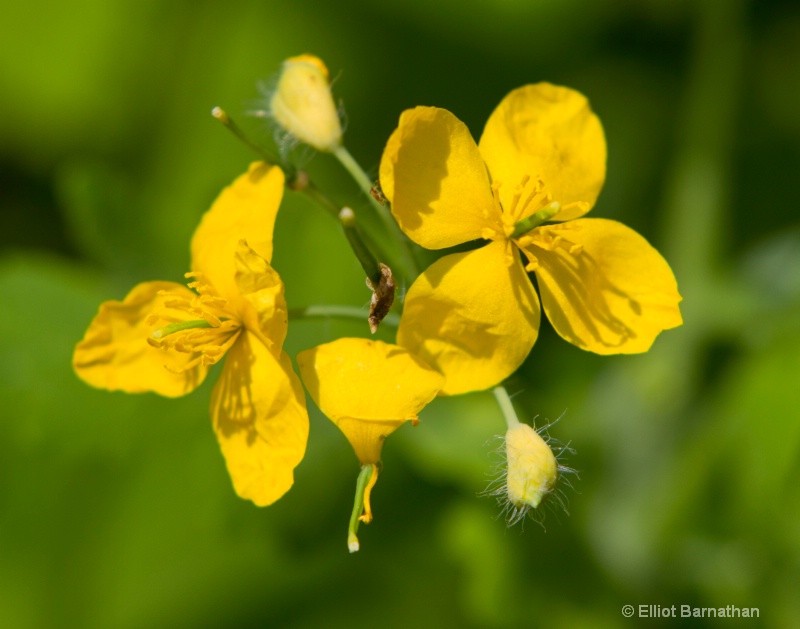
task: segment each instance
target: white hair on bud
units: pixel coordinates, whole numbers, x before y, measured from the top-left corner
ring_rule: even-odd
[[[569,515],[567,497],[562,487],[573,489],[570,476],[577,476],[577,471],[564,464],[564,457],[575,452],[569,443],[565,445],[550,436],[548,430],[562,419],[563,414],[558,418],[535,430],[538,435],[551,451],[556,463],[555,474],[551,483],[547,483],[541,495],[541,502],[534,505],[527,501],[514,501],[509,496],[509,464],[507,436],[496,436],[501,443],[490,453],[499,457],[499,461],[493,466],[489,473],[491,479],[486,489],[478,495],[495,497],[501,509],[499,516],[504,517],[509,528],[529,517],[544,528],[545,506],[556,514],[561,511]]]

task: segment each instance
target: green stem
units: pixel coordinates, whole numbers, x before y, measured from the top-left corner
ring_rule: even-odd
[[[372,182],[343,144],[332,152],[356,182],[369,199],[373,207],[387,226],[394,222],[387,208],[379,203],[371,194]]]
[[[341,223],[346,237],[354,253],[358,259],[366,275],[375,286],[380,282],[381,276],[381,270],[377,259],[366,244],[360,233],[356,224],[355,215],[352,209],[345,207],[339,212],[338,217]]]
[[[323,208],[334,217],[338,219],[339,207],[309,181],[305,187],[292,189],[303,194]]]
[[[212,109],[212,116],[219,121],[241,141],[252,150],[256,153],[266,162],[273,165],[278,163],[277,158],[262,147],[258,146],[249,139],[233,120],[222,108],[217,106]]]
[[[418,269],[408,241],[393,218],[388,208],[376,200],[371,194],[372,182],[358,163],[352,156],[343,144],[333,151],[334,155],[353,178],[369,200],[371,205],[382,221],[388,232],[400,246],[404,264],[406,271],[414,277],[418,276]]]
[[[503,414],[507,424],[508,428],[513,428],[520,424],[511,399],[505,387],[500,385],[493,389],[493,393]]]
[[[303,308],[295,308],[288,311],[290,319],[297,320],[319,318],[351,318],[363,321],[368,313],[364,309],[352,306],[336,305],[313,305]],[[400,321],[399,316],[391,312],[383,319],[382,323],[393,327],[397,327]]]
[[[333,216],[338,219],[339,207],[313,184],[305,171],[298,171],[283,163],[281,167],[286,175],[286,186],[293,191],[301,193],[321,206]],[[262,147],[252,142],[228,114],[221,107],[213,107],[212,116],[219,121],[242,142],[259,156],[266,163],[272,165],[279,165],[281,161]]]
[[[357,552],[360,547],[359,541],[356,534],[359,526],[364,504],[364,495],[366,487],[373,473],[373,464],[367,464],[362,467],[357,479],[353,510],[352,509],[348,530],[348,548],[351,553]]]

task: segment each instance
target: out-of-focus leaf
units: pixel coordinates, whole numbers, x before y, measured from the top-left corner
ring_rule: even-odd
[[[154,253],[140,246],[144,236],[136,189],[120,175],[104,164],[83,162],[69,162],[60,170],[57,182],[61,203],[72,239],[84,255],[110,269],[128,271],[135,269],[141,270],[157,267],[152,260]]]
[[[415,468],[436,483],[445,479],[462,487],[472,493],[483,491],[491,479],[497,476],[495,469],[502,460],[502,454],[494,452],[504,444],[503,440],[495,437],[505,434],[506,427],[497,404],[490,393],[479,393],[451,397],[437,398],[421,412],[419,426],[399,431],[391,439],[397,441]]]

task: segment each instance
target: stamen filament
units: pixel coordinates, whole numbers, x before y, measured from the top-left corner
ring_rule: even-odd
[[[536,183],[535,183],[531,192],[525,200],[522,205],[519,211],[519,215],[522,215],[527,208],[535,197],[539,196],[543,186],[541,179],[538,179]]]
[[[377,482],[378,476],[378,465],[373,465],[373,471],[364,491],[364,513],[359,516],[359,520],[367,524],[371,522],[373,518],[370,501],[371,492]]]
[[[499,195],[499,190],[503,182],[496,181],[491,184],[491,188],[494,206],[497,216],[502,216],[503,212],[502,206],[500,202]]]

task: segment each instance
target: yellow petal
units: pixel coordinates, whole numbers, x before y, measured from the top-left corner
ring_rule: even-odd
[[[192,271],[202,273],[224,299],[233,300],[239,295],[234,278],[234,257],[239,241],[243,239],[262,257],[270,262],[272,255],[272,242],[274,223],[282,197],[284,186],[284,175],[280,168],[256,161],[250,167],[248,173],[240,176],[217,197],[210,210],[206,212],[194,234],[191,245]]]
[[[588,205],[565,208],[554,220],[568,220],[582,215],[592,207],[604,183],[606,164],[606,145],[602,126],[583,95],[571,89],[544,83],[517,88],[506,96],[489,118],[480,141],[480,150],[486,162],[493,181],[501,181],[500,196],[504,208],[510,207],[515,186],[527,175],[533,178],[540,177],[552,198],[563,206],[576,202],[584,202]],[[538,208],[530,208],[530,213]]]
[[[447,110],[430,107],[418,107],[402,113],[398,127],[389,138],[380,163],[380,181],[384,193],[391,203],[391,209],[401,228],[413,241],[429,249],[437,249],[451,246],[481,237],[482,232],[487,226],[502,229],[495,212],[485,164],[467,127]]]
[[[305,385],[317,405],[347,436],[362,464],[379,462],[382,442],[387,436],[406,421],[416,419],[418,412],[435,397],[443,382],[442,376],[403,348],[378,341],[359,338],[345,338],[299,353],[298,364]]]
[[[212,422],[237,494],[259,506],[269,505],[285,494],[293,484],[293,471],[304,456],[308,435],[308,419],[302,385],[292,369],[290,358],[283,352],[278,360],[252,333],[243,332],[229,352],[220,378],[213,391],[211,402]]]
[[[449,395],[484,389],[495,385],[513,373],[525,359],[537,338],[540,318],[540,309],[537,296],[519,260],[517,251],[503,242],[497,241],[473,251],[445,256],[429,267],[414,283],[408,291],[398,333],[398,343],[441,371],[447,379],[441,393]]]
[[[600,354],[635,353],[647,351],[660,331],[681,325],[682,320],[678,304],[681,300],[673,273],[665,260],[642,236],[618,222],[600,219],[581,219],[562,225],[540,228],[535,232],[538,237],[562,236],[562,244],[549,251],[534,246],[530,248],[540,261],[536,272],[544,309],[555,330],[565,339],[581,348]],[[568,249],[573,245],[582,245],[582,251],[570,254]]]
[[[239,291],[246,304],[241,309],[243,322],[248,329],[259,337],[262,341],[276,356],[280,354],[286,336],[288,324],[288,315],[284,292],[284,285],[279,275],[264,258],[259,255],[243,240],[239,243],[236,253],[235,262],[236,273],[235,277]]]
[[[187,313],[165,308],[165,302],[180,296],[190,299],[197,296],[184,286],[170,282],[148,282],[136,285],[122,302],[112,301],[103,303],[81,342],[77,344],[73,357],[73,367],[79,377],[92,386],[109,390],[119,390],[131,393],[152,391],[167,397],[179,397],[194,390],[206,378],[209,368],[201,363],[184,371],[186,366],[197,355],[155,348],[147,342],[154,326],[146,322],[149,314],[159,312],[171,313],[177,321],[190,318]],[[158,295],[159,291],[169,291],[169,296]]]

